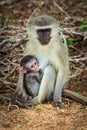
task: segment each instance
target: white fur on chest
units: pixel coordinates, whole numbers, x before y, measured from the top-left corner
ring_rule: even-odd
[[[39,65],[42,70],[44,70],[45,67],[50,64],[57,69],[58,69],[58,65],[59,67],[58,63],[59,65],[58,58],[55,52],[57,51],[54,52],[53,48],[50,48],[44,47],[37,50],[38,53],[36,53],[36,58],[38,59]]]
[[[46,53],[43,52],[45,51],[39,51],[37,55],[36,53],[36,56],[38,60],[40,69],[44,70],[44,68],[48,65],[49,61],[49,55],[48,57]]]

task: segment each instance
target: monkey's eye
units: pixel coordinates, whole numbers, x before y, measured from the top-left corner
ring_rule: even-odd
[[[35,62],[34,64],[36,65],[38,63]]]
[[[32,68],[35,66],[31,65],[31,69]]]

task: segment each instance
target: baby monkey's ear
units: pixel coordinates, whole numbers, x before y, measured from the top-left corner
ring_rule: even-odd
[[[22,73],[27,73],[27,69],[24,67],[20,66],[19,69]]]

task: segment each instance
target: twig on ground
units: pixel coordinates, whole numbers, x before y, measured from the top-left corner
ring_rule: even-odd
[[[60,29],[65,35],[69,35],[73,37],[74,36],[80,36],[82,40],[86,40],[87,38],[87,33],[86,32],[80,33],[82,32],[77,32],[74,30],[70,28],[62,28],[64,29]]]
[[[27,19],[27,24],[28,24],[32,17],[36,12],[40,10],[38,6],[32,13],[29,17],[28,21]]]
[[[16,87],[17,85],[17,83],[10,82],[8,81],[4,81],[4,84]],[[14,89],[8,86],[6,87],[11,88],[12,91],[14,91]]]
[[[3,101],[5,100],[10,101],[10,98],[6,97],[2,95],[0,95],[0,100],[4,100]]]
[[[82,70],[76,70],[74,74],[71,76],[68,77],[70,78],[74,78],[80,75],[82,75],[80,74],[84,71]]]
[[[18,105],[11,104],[11,101],[8,106],[8,109],[7,109],[9,112],[11,107],[15,107],[15,108],[19,109]]]
[[[0,116],[2,116],[6,117],[6,114],[4,112],[0,111]]]
[[[20,2],[20,0],[17,0],[15,1],[15,0],[5,0],[0,2],[0,5],[9,5],[9,4],[12,4],[16,2],[17,3],[17,2]],[[22,0],[21,1],[22,1]]]
[[[81,50],[80,50],[76,48],[72,45],[69,46],[69,47],[80,53],[82,53]]]
[[[15,71],[16,67],[14,67],[4,79],[5,81],[8,77],[9,79],[9,76],[13,74]]]
[[[1,5],[6,5],[11,4],[15,1],[13,0],[3,0],[5,1],[1,1],[0,4]]]
[[[78,58],[71,59],[70,57],[70,61],[78,63],[76,62],[82,62],[80,61],[84,62],[82,61],[87,61],[87,55],[86,57]]]
[[[71,59],[83,57],[83,56],[86,54],[82,53],[81,54],[74,56],[71,57]]]
[[[63,9],[62,10],[62,6],[61,8],[54,0],[53,3],[53,4],[62,12],[68,17],[70,17],[67,12]]]

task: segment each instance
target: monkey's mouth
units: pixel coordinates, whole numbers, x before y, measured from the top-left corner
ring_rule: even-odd
[[[47,38],[43,38],[45,39],[39,38],[38,38],[41,44],[41,45],[45,45],[49,44],[51,37]]]

